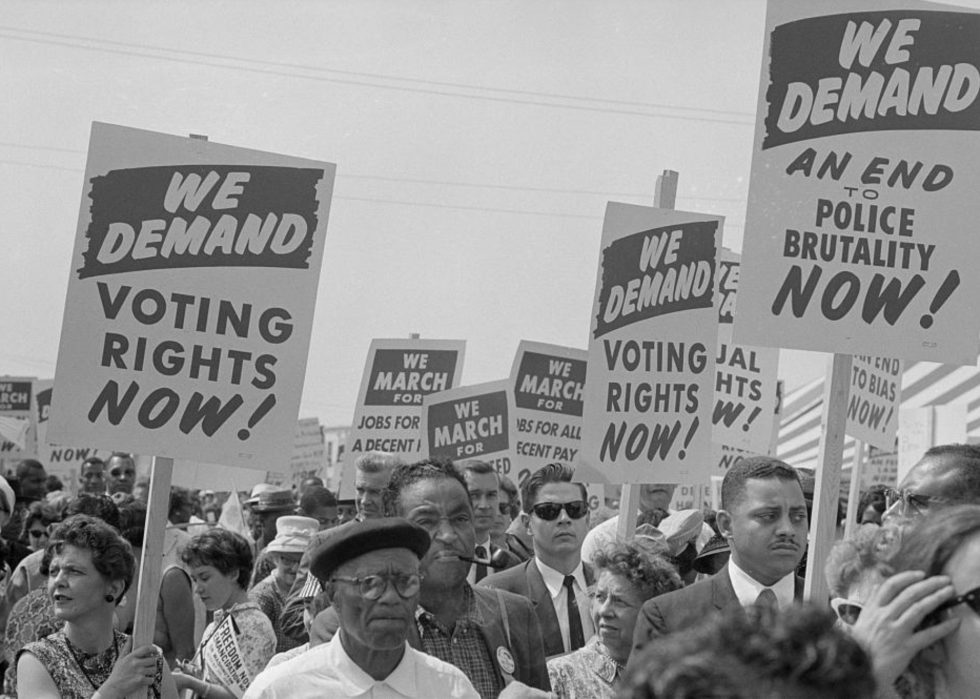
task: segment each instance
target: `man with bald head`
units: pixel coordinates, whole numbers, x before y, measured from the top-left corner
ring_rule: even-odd
[[[910,471],[897,489],[886,489],[886,506],[885,519],[921,517],[953,504],[980,504],[980,446],[969,444],[948,444],[933,447],[926,451],[923,457]]]

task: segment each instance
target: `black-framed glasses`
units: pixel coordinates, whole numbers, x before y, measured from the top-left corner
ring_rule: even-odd
[[[582,519],[589,511],[589,506],[587,502],[583,500],[570,501],[572,502],[560,503],[547,502],[535,504],[532,508],[532,512],[541,519],[547,521],[551,521],[556,520],[564,509],[572,520]]]
[[[363,577],[349,577],[335,576],[331,580],[357,584],[360,595],[367,600],[377,600],[384,594],[389,582],[393,584],[397,593],[403,598],[409,598],[419,593],[423,576],[419,574],[399,575],[388,574],[384,575],[374,575]]]
[[[980,615],[980,586],[954,598],[943,604],[937,608],[935,614],[947,610],[960,604],[967,604],[976,614]]]
[[[856,623],[863,608],[862,604],[838,597],[831,600],[831,607],[840,620],[845,624],[852,625]]]
[[[929,509],[932,504],[942,504],[949,503],[952,499],[943,497],[915,493],[907,489],[900,490],[889,488],[884,490],[886,506],[889,509],[899,502],[902,502],[904,508],[914,508],[918,513]]]

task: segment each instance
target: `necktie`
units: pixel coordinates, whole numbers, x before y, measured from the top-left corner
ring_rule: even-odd
[[[475,579],[478,582],[484,578],[485,578],[488,572],[488,566],[482,563],[477,563]],[[489,560],[488,552],[484,546],[476,546],[475,552],[477,560],[485,561]]]
[[[563,581],[563,585],[567,591],[567,610],[569,625],[569,640],[570,646],[569,651],[574,651],[584,646],[585,642],[583,629],[573,586],[575,579],[570,575],[566,575]]]
[[[763,606],[777,611],[779,607],[776,595],[771,588],[765,588],[759,593],[755,604],[759,606]]]

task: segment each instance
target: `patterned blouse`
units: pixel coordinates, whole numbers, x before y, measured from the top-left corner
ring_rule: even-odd
[[[128,636],[118,631],[114,631],[114,644],[105,651],[94,654],[88,654],[75,647],[68,639],[62,630],[39,641],[30,643],[17,653],[17,660],[22,653],[31,653],[42,663],[56,685],[62,699],[90,699],[100,686],[107,681],[119,656],[119,650],[128,641]],[[161,695],[162,673],[162,657],[158,657],[157,673],[151,688],[152,696],[158,699]]]
[[[553,658],[547,664],[553,694],[559,699],[614,699],[617,695],[617,687],[623,668],[609,657],[608,652],[597,636],[593,636],[585,646],[575,652]]]
[[[51,634],[58,632],[65,623],[56,617],[45,587],[33,590],[15,604],[9,616],[4,638],[4,658],[10,662],[5,674],[3,688],[4,696],[16,697],[16,665],[14,659],[19,651],[29,643],[40,640]]]
[[[277,641],[276,646],[276,653],[281,653],[292,649],[302,644],[302,642],[289,637],[282,633],[280,627],[280,618],[285,601],[285,597],[279,586],[277,571],[273,570],[271,574],[249,590],[248,595],[250,600],[256,603],[269,619],[272,624]]]
[[[237,639],[246,668],[252,678],[264,669],[275,652],[276,640],[275,633],[269,619],[253,601],[246,601],[233,606],[227,612],[219,609],[214,612],[214,619],[207,627],[203,635],[202,646],[206,644],[227,615],[231,614],[238,629]],[[212,670],[205,673],[204,679],[216,682]]]

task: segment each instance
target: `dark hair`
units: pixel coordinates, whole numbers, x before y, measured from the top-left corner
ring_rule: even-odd
[[[933,447],[925,452],[923,459],[929,458],[940,459],[946,462],[943,466],[942,473],[956,472],[956,477],[945,482],[942,495],[961,503],[973,503],[980,504],[980,445],[966,444],[947,444]]]
[[[47,476],[46,487],[49,492],[53,492],[63,490],[64,486],[62,481],[55,474],[51,474]]]
[[[517,517],[520,510],[520,495],[517,487],[509,477],[501,473],[498,478],[500,491],[507,493],[510,504],[510,515],[512,519]]]
[[[871,698],[875,691],[871,659],[855,639],[836,627],[834,617],[827,610],[811,604],[800,604],[780,611],[764,606],[737,607],[711,616],[691,629],[654,639],[639,655],[630,674],[622,682],[619,697],[627,699],[688,699],[723,696],[730,699],[753,699],[760,697],[804,696],[810,699],[828,699],[840,697]]]
[[[171,486],[170,492],[168,512],[168,519],[177,511],[185,506],[189,506],[193,507],[194,503],[191,491],[186,488],[178,486]]]
[[[857,524],[862,524],[863,515],[866,509],[871,505],[880,514],[884,513],[886,509],[885,491],[887,490],[887,486],[880,484],[874,484],[869,487],[869,489],[861,493],[858,504],[855,520]]]
[[[21,535],[23,540],[28,540],[29,532],[32,525],[36,520],[40,520],[45,526],[57,523],[62,520],[62,513],[56,506],[44,501],[36,501],[30,503],[26,511],[23,523],[23,529]]]
[[[87,515],[101,520],[118,531],[120,522],[119,515],[119,510],[112,498],[104,494],[81,493],[70,501],[65,512],[66,517],[81,514]]]
[[[118,534],[116,530],[100,519],[82,514],[70,516],[52,532],[51,538],[45,550],[49,565],[52,557],[63,552],[65,546],[73,546],[91,553],[94,567],[105,578],[111,581],[122,581],[124,585],[123,593],[116,600],[117,605],[132,583],[135,570],[135,561],[130,544]]]
[[[134,547],[142,548],[143,544],[147,511],[147,504],[135,499],[120,507],[120,535]]]
[[[521,495],[522,505],[524,513],[530,513],[542,488],[549,483],[573,483],[574,468],[559,462],[553,462],[533,472],[521,486]],[[582,499],[587,502],[588,496],[586,486],[580,483],[576,483],[582,491]]]
[[[302,513],[310,516],[317,509],[323,507],[337,507],[337,500],[334,494],[329,490],[322,486],[310,486],[304,493],[300,501],[300,509]]]
[[[620,542],[616,541],[598,549],[593,556],[592,562],[596,579],[603,570],[625,577],[637,591],[644,602],[657,596],[682,588],[683,583],[676,569],[667,557],[661,554],[643,550],[633,542]]]
[[[392,472],[388,483],[383,492],[383,510],[387,516],[397,516],[401,514],[398,501],[401,493],[410,486],[420,481],[447,479],[458,482],[469,497],[468,489],[464,479],[451,460],[444,458],[429,458],[412,464],[397,466]]]
[[[492,474],[496,474],[495,468],[489,463],[485,461],[474,459],[465,460],[455,463],[456,467],[464,477],[467,472],[483,475]]]
[[[237,582],[242,589],[247,589],[253,566],[253,554],[248,541],[240,535],[220,528],[214,528],[195,537],[187,544],[181,554],[181,561],[190,566],[211,565],[225,576],[237,569],[238,573]]]
[[[43,464],[35,459],[25,459],[18,462],[18,463],[15,469],[16,476],[19,481],[21,479],[30,471],[38,469],[44,470]]]
[[[92,456],[85,459],[80,466],[80,470],[83,470],[86,466],[93,465],[100,465],[104,466],[105,464],[104,460],[96,456]]]
[[[755,456],[744,459],[733,465],[725,475],[722,484],[722,509],[730,511],[738,505],[744,496],[746,488],[746,482],[751,479],[767,480],[772,479],[801,483],[798,473],[794,468],[784,462],[774,458],[765,456]]]

